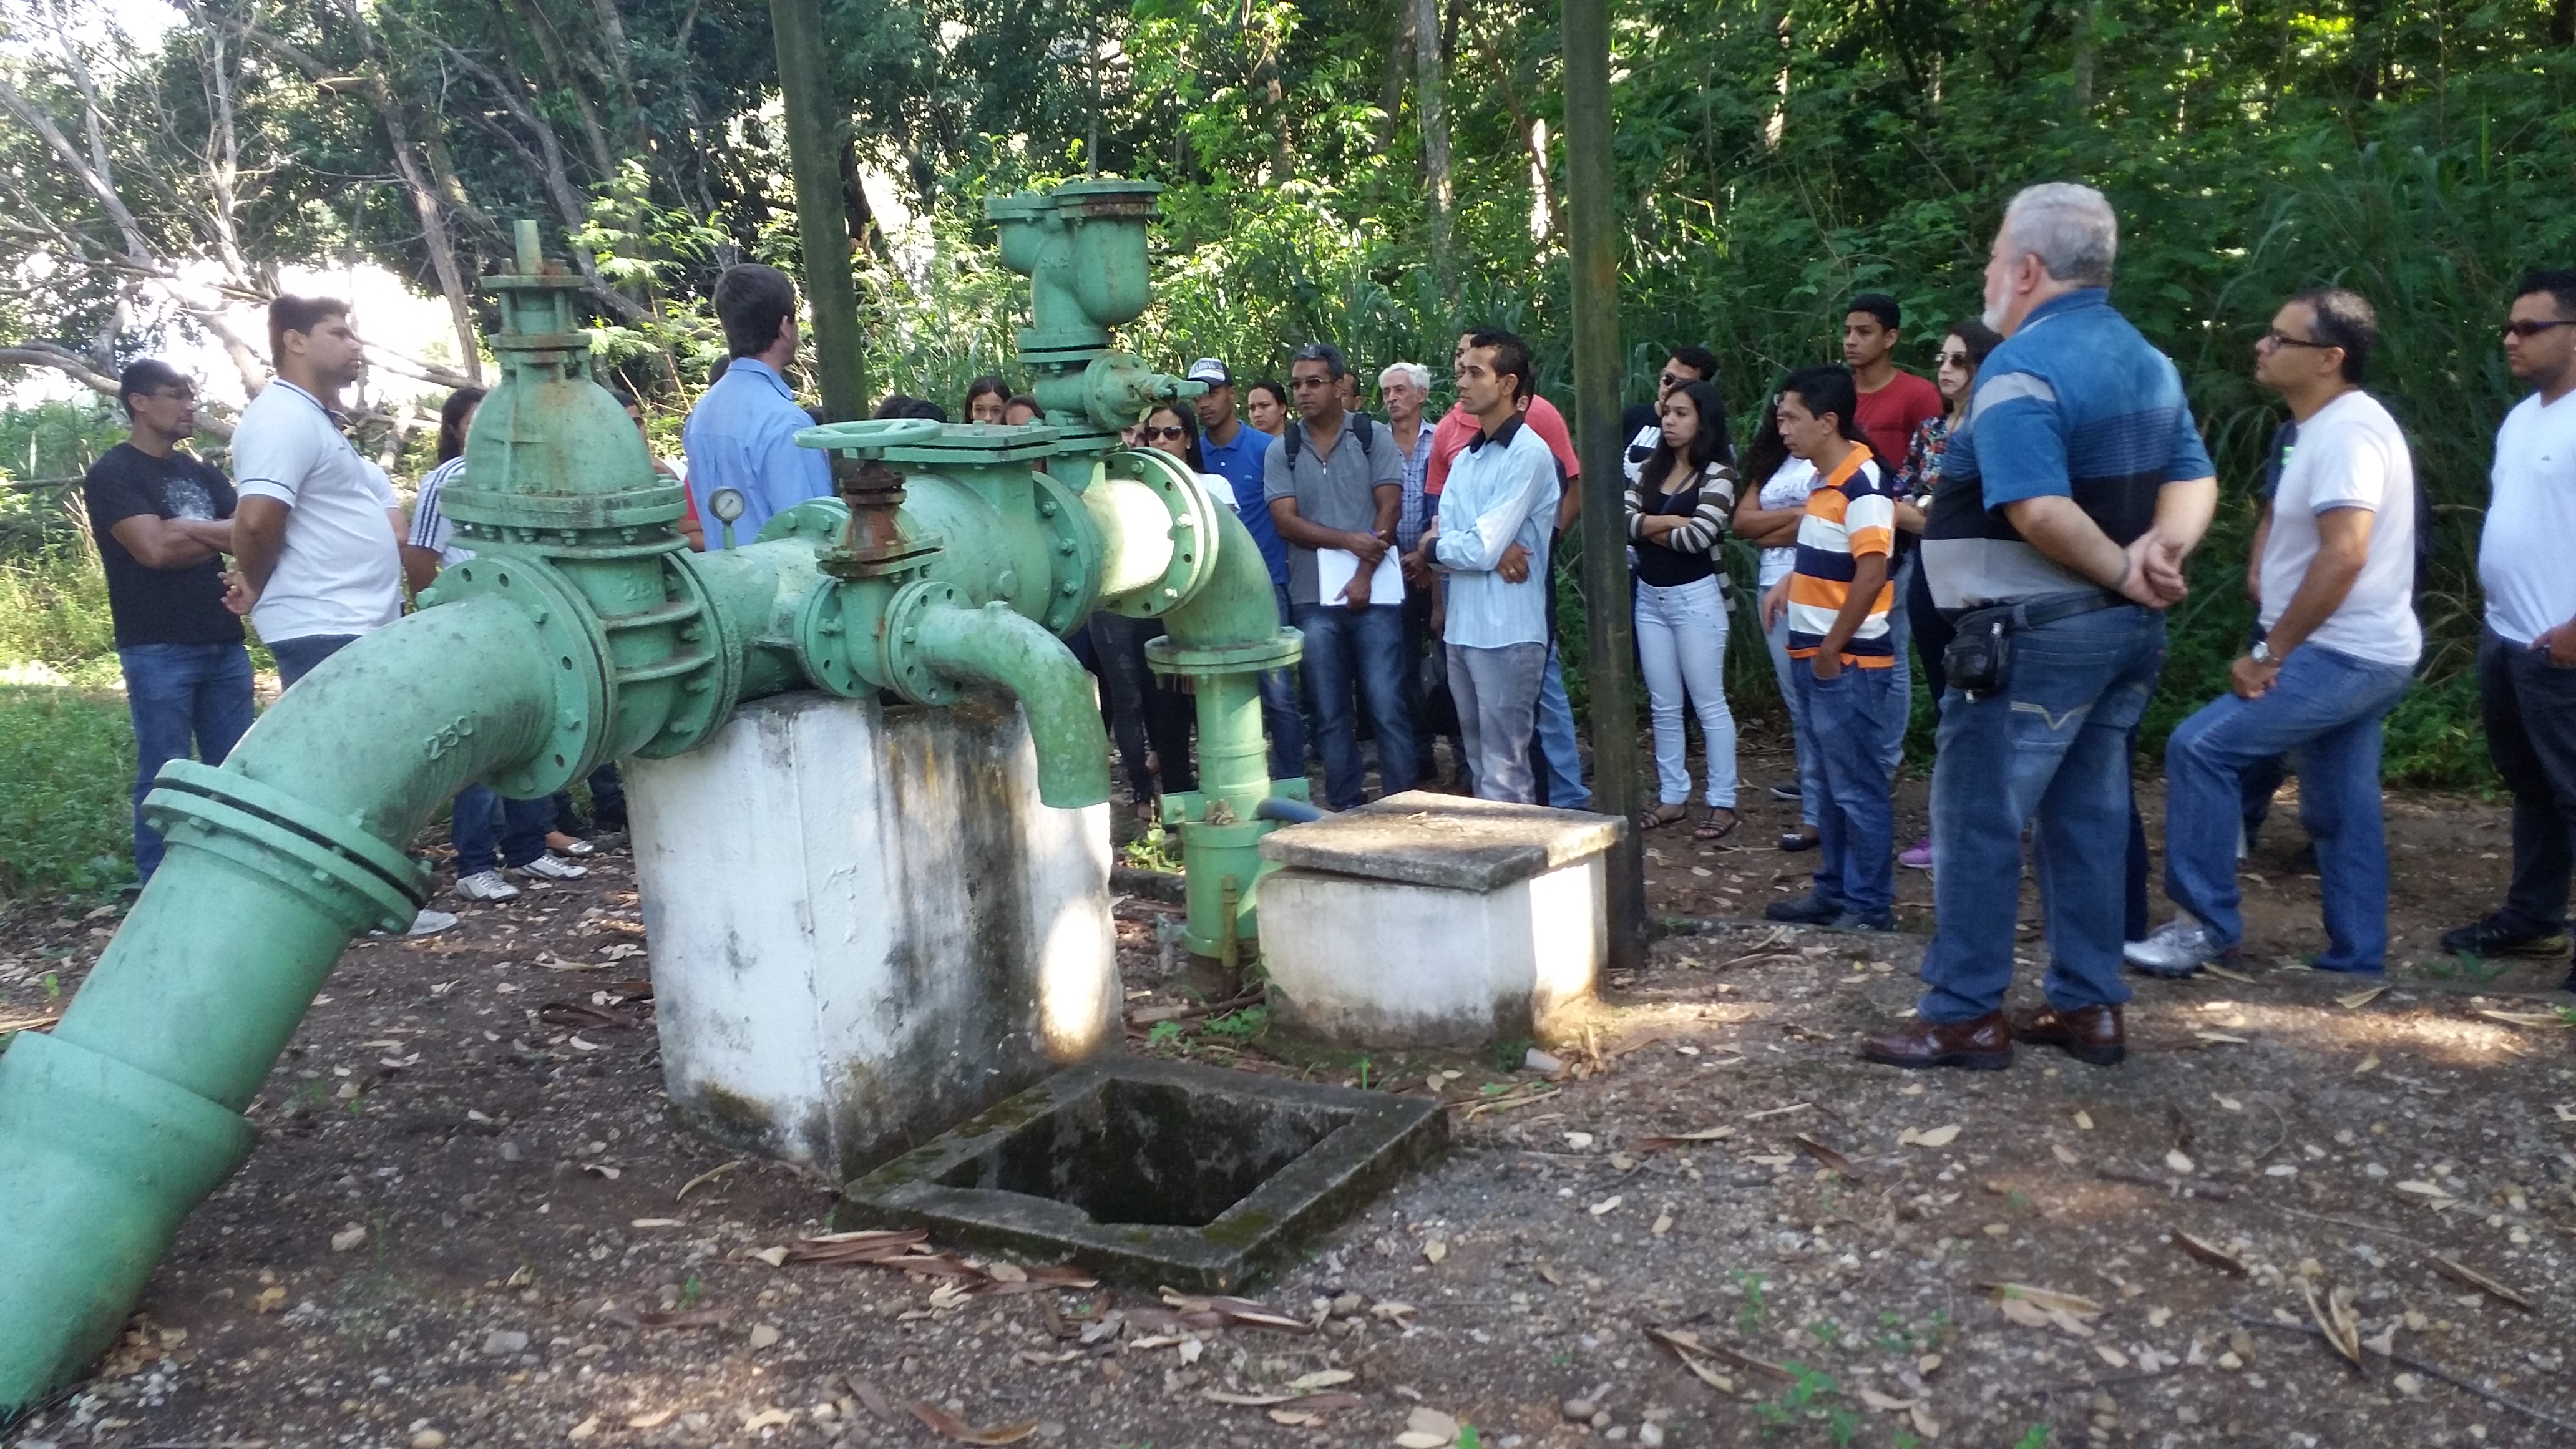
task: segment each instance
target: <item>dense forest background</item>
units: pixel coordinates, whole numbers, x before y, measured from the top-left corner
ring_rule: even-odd
[[[2494,335],[2520,271],[2575,260],[2576,0],[1705,0],[1613,0],[1613,93],[1627,395],[1642,396],[1666,345],[1710,343],[1741,418],[1789,366],[1835,356],[1844,298],[1882,288],[1906,303],[1909,363],[1924,367],[1946,318],[1974,311],[1984,244],[2010,192],[2036,179],[2082,178],[2111,194],[2125,227],[2115,301],[2181,363],[2234,497],[2242,498],[2274,411],[2250,381],[2250,344],[2288,291],[2336,280],[2376,300],[2388,335],[2373,384],[2409,426],[2439,514],[2429,678],[2392,726],[2396,773],[2465,782],[2483,770],[2464,673],[2478,610],[2471,559],[2492,430],[2514,395]],[[749,0],[180,0],[148,42],[62,0],[0,0],[0,369],[49,369],[93,384],[174,333],[214,337],[251,380],[263,346],[223,309],[276,291],[279,267],[325,258],[374,260],[448,305],[454,341],[379,364],[427,393],[485,373],[478,277],[505,259],[510,219],[535,215],[591,279],[603,361],[675,417],[721,349],[704,303],[714,273],[743,256],[797,267],[766,6]],[[1093,169],[1164,182],[1158,303],[1130,340],[1165,363],[1212,352],[1259,377],[1308,337],[1340,340],[1360,362],[1442,361],[1460,323],[1501,322],[1537,339],[1549,391],[1567,383],[1563,158],[1556,8],[1527,0],[1033,0],[1004,10],[952,0],[826,0],[835,84],[850,107],[847,215],[868,329],[867,387],[953,398],[973,373],[1006,369],[1019,292],[988,251],[984,195]],[[2156,732],[2211,691],[2243,632],[2243,508],[2230,508],[2176,624],[2175,681]],[[39,447],[44,418],[0,418],[0,471],[39,478],[78,459]],[[0,539],[45,537],[44,498],[0,504]],[[388,408],[394,455],[418,415]]]

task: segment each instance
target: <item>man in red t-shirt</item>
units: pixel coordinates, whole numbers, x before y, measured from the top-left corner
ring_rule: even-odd
[[[1944,402],[1933,382],[1895,366],[1892,354],[1901,336],[1901,309],[1895,298],[1879,292],[1854,297],[1845,319],[1842,348],[1845,363],[1851,368],[1859,398],[1855,418],[1891,478],[1904,463],[1915,431],[1922,421],[1944,414]]]

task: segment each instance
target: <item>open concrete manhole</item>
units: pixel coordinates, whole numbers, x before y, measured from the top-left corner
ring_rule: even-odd
[[[1221,1291],[1239,1287],[1446,1146],[1446,1116],[1431,1101],[1308,1084],[1179,1063],[1111,1057],[1069,1069],[848,1184],[836,1226],[922,1226],[982,1248],[1073,1262],[1139,1286]]]

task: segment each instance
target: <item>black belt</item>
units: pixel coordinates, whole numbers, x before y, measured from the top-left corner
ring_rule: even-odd
[[[1945,620],[1962,629],[1967,628],[1972,620],[1979,626],[2001,619],[2017,630],[2036,627],[2067,618],[2132,604],[2124,595],[2106,591],[2089,591],[2022,603],[1998,604],[1969,609],[1939,611]]]

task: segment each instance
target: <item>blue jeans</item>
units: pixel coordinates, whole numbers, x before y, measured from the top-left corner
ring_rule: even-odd
[[[506,800],[487,786],[477,783],[464,786],[455,796],[451,810],[451,838],[456,850],[456,871],[460,878],[500,866],[521,867],[545,852],[545,837],[556,821],[556,804],[550,796],[531,800]]]
[[[1798,664],[1787,655],[1788,621],[1785,609],[1766,632],[1765,641],[1772,660],[1775,676],[1789,718],[1799,786],[1802,825],[1817,825],[1824,809],[1826,790],[1819,747],[1808,737],[1805,699],[1795,680]]]
[[[1269,739],[1270,770],[1274,779],[1304,779],[1305,753],[1305,732],[1295,677],[1284,668],[1263,673],[1260,683],[1261,710]],[[1284,625],[1294,624],[1297,616],[1284,583],[1274,583],[1274,596],[1280,622]]]
[[[1308,688],[1316,704],[1328,806],[1336,811],[1354,808],[1363,802],[1365,767],[1358,747],[1353,706],[1355,682],[1366,703],[1377,740],[1382,793],[1390,795],[1411,788],[1415,779],[1414,738],[1405,707],[1402,608],[1391,604],[1364,607],[1299,605],[1296,619],[1305,637],[1304,666]]]
[[[137,752],[137,771],[132,793],[135,862],[139,878],[147,884],[164,855],[163,837],[145,822],[141,806],[163,764],[195,754],[208,766],[220,765],[255,719],[252,667],[243,644],[236,642],[188,644],[141,644],[118,649]]]
[[[1557,809],[1590,810],[1592,795],[1584,783],[1577,734],[1569,697],[1564,687],[1560,652],[1551,639],[1536,708],[1532,744],[1540,803]]]
[[[1820,898],[1840,901],[1854,913],[1872,922],[1889,916],[1893,905],[1893,827],[1891,779],[1880,751],[1890,715],[1900,715],[1894,670],[1845,667],[1830,680],[1817,677],[1809,660],[1792,663],[1825,780],[1826,798],[1817,822],[1820,842],[1814,889]]]
[[[290,688],[331,656],[357,639],[360,635],[320,635],[268,642],[278,668],[281,690]]]
[[[1905,600],[1919,566],[1919,550],[1908,553],[1895,563],[1891,581],[1894,601],[1887,615],[1888,635],[1893,651],[1892,679],[1895,710],[1885,723],[1880,760],[1892,782],[1902,764],[1904,740],[1910,723],[1910,708],[1912,696],[1911,627]]]
[[[2325,970],[2376,972],[2385,968],[2388,874],[2379,777],[2383,720],[2412,683],[2411,667],[2382,665],[2308,643],[2291,651],[2271,689],[2256,700],[2225,693],[2175,729],[2167,747],[2166,893],[2175,904],[2208,927],[2220,945],[2234,947],[2243,937],[2235,848],[2243,817],[2243,781],[2249,773],[2282,755],[2297,753],[2301,763],[2300,817],[2316,843],[2328,950],[2314,964]]]
[[[2126,604],[2016,632],[2011,686],[2005,693],[1971,698],[1953,686],[1944,696],[1933,780],[1936,927],[1920,973],[1929,988],[1918,1006],[1923,1019],[1940,1025],[1968,1021],[1997,1010],[2012,979],[2024,827],[2037,818],[2036,862],[2051,957],[2044,984],[2049,1003],[2061,1009],[2125,1002],[2130,993],[2122,979],[2124,845],[2130,801],[2128,739],[2152,694],[2164,654],[2164,614]]]

